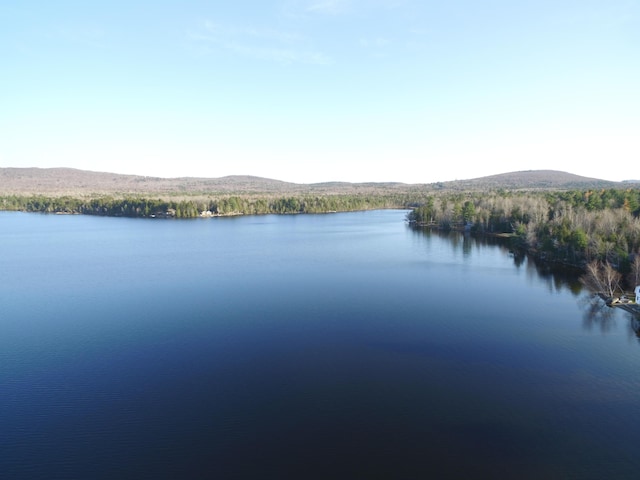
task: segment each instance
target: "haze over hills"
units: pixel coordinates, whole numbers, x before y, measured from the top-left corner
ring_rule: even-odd
[[[423,184],[409,184],[390,182],[379,183],[373,182],[364,183],[330,182],[311,184],[299,184],[252,176],[228,176],[217,178],[200,178],[194,177],[166,178],[97,172],[66,168],[0,168],[0,194],[43,195],[80,195],[155,194],[159,195],[222,194],[263,194],[276,195],[299,194],[342,194],[396,192],[409,192],[419,190],[445,191],[449,190],[516,189],[522,190],[600,188],[610,188],[630,184],[590,178],[554,170],[537,170],[513,172],[471,179]]]

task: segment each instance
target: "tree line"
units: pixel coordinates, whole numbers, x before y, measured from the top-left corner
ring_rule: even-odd
[[[404,195],[341,195],[276,197],[256,196],[231,196],[203,198],[157,199],[133,196],[114,197],[108,196],[87,199],[69,196],[51,197],[36,195],[28,196],[10,195],[0,197],[0,210],[50,213],[81,214],[107,216],[181,218],[192,218],[209,215],[235,215],[323,213],[330,212],[364,210],[384,208],[404,208],[408,206],[408,198]]]
[[[417,225],[449,229],[466,227],[472,231],[508,235],[513,238],[517,245],[547,260],[585,267],[589,262],[597,261],[610,265],[623,274],[628,274],[635,259],[640,257],[640,189],[623,189],[577,190],[566,191],[518,192],[498,190],[494,192],[434,195],[429,197],[408,215],[409,221]]]

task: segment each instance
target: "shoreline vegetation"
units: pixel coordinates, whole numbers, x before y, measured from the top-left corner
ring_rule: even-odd
[[[561,264],[582,269],[585,273],[581,279],[584,285],[595,294],[604,294],[610,299],[627,292],[640,283],[640,190],[633,188],[609,188],[611,189],[534,192],[512,192],[506,191],[460,194],[428,198],[426,203],[414,209],[408,216],[409,222],[418,227],[429,228],[466,230],[473,233],[510,237],[514,247],[522,250],[545,262]]]
[[[0,210],[63,214],[80,214],[102,216],[146,218],[177,218],[220,217],[242,215],[327,213],[396,208],[412,208],[409,195],[323,195],[319,196],[301,195],[294,195],[279,197],[268,195],[240,195],[208,197],[200,196],[167,196],[155,198],[148,196],[99,196],[95,197],[28,195],[0,195]]]
[[[0,195],[0,210],[49,213],[150,218],[177,218],[219,217],[239,215],[327,213],[395,208],[410,209],[406,219],[413,228],[430,228],[467,231],[472,234],[482,234],[509,238],[513,246],[535,256],[543,261],[577,267],[588,272],[591,262],[599,262],[602,268],[609,267],[621,275],[615,290],[621,291],[640,283],[640,188],[601,188],[568,190],[530,191],[496,189],[485,191],[451,192],[415,191],[410,192],[276,196],[259,194],[170,196],[121,195],[90,196]]]

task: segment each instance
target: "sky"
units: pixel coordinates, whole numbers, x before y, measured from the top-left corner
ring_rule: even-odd
[[[253,175],[300,183],[332,181],[430,183],[524,170],[551,169],[609,180],[640,179],[640,0],[181,0],[95,0],[2,0],[0,12],[0,167],[65,167],[159,177]]]

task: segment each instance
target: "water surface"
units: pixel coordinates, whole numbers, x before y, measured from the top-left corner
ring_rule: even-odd
[[[0,413],[0,471],[13,478],[636,478],[640,463],[635,452],[640,439],[640,346],[628,313],[591,306],[571,275],[552,274],[498,244],[458,234],[444,235],[414,231],[403,222],[403,211],[379,211],[324,215],[239,217],[180,221],[0,213]]]

